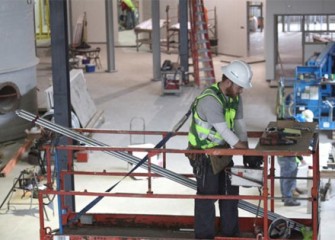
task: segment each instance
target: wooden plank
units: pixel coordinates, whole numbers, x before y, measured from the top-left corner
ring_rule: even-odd
[[[320,173],[320,178],[327,178],[334,179],[335,177],[335,170],[321,170]]]
[[[26,139],[25,141],[19,149],[15,153],[7,163],[3,169],[1,170],[0,177],[4,177],[15,167],[17,162],[21,159],[22,155],[27,152],[28,148],[29,150],[33,142],[33,139]]]

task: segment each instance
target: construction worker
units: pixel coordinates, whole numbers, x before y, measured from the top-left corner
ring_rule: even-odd
[[[303,157],[301,156],[278,156],[277,158],[280,169],[280,189],[282,196],[282,201],[284,202],[284,206],[291,207],[295,206],[299,206],[302,204],[294,198],[297,197],[301,194],[303,194],[307,192],[297,187],[297,181],[296,176],[297,178],[298,168],[299,164],[304,162]],[[296,116],[295,120],[299,122],[313,122],[314,115],[312,111],[307,109],[301,113]]]
[[[125,11],[126,18],[125,25],[126,29],[132,29],[134,28],[136,24],[135,15],[136,8],[132,1],[133,0],[121,0],[121,9],[124,13]]]
[[[296,200],[293,195],[296,190],[296,180],[298,169],[298,165],[299,159],[296,159],[299,157],[291,156],[278,156],[277,159],[278,159],[278,163],[280,167],[280,189],[282,196],[282,201],[284,202],[284,206],[299,206],[302,204]]]
[[[237,60],[222,68],[222,81],[214,84],[202,92],[194,101],[192,111],[192,120],[188,136],[189,146],[190,149],[205,149],[217,147],[222,148],[232,148],[247,149],[248,147],[246,126],[243,118],[242,99],[241,94],[243,90],[251,87],[252,70],[248,64],[242,61]],[[192,154],[188,156],[197,182],[197,195],[239,195],[239,190],[238,186],[232,186],[229,178],[225,173],[225,168],[233,166],[232,156],[222,156],[218,157],[201,154]],[[215,228],[215,204],[216,200],[208,199],[195,199],[195,238],[200,239],[212,239],[216,236],[217,232]],[[239,235],[238,210],[238,200],[219,200],[220,217],[221,223],[220,230],[220,234],[230,237]]]

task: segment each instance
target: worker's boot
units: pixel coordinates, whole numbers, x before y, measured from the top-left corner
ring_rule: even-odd
[[[295,190],[293,190],[299,194],[306,194],[307,192],[307,190],[305,189],[295,188]]]
[[[300,196],[300,193],[295,189],[293,189],[292,191],[292,195],[295,199],[296,198]]]
[[[301,204],[301,203],[292,198],[288,199],[286,199],[284,203],[284,206],[300,206]]]

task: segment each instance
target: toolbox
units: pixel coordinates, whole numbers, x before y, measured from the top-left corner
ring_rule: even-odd
[[[163,94],[169,93],[180,94],[182,90],[182,75],[183,75],[182,71],[180,67],[177,63],[173,63],[169,60],[165,60],[161,68],[161,72],[162,90]]]
[[[162,90],[163,94],[169,93],[180,94],[182,90],[182,71],[178,69],[174,70],[164,71],[161,72],[162,84]]]

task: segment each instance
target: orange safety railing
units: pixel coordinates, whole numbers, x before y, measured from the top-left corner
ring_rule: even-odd
[[[315,164],[318,160],[318,148],[316,152],[290,152],[284,153],[281,151],[261,152],[255,149],[219,149],[197,150],[177,149],[167,148],[165,145],[162,149],[150,148],[122,147],[98,147],[90,146],[65,145],[60,146],[45,146],[47,157],[47,178],[48,180],[47,189],[39,191],[38,195],[40,207],[40,240],[54,239],[55,231],[57,236],[65,235],[74,240],[83,239],[84,235],[87,239],[124,239],[115,233],[111,235],[102,235],[102,233],[94,233],[98,228],[109,226],[110,228],[123,226],[126,227],[162,227],[176,230],[193,228],[193,216],[184,216],[145,214],[102,213],[85,213],[84,216],[89,219],[87,224],[80,221],[72,222],[71,220],[75,218],[78,213],[68,210],[72,209],[64,203],[64,196],[85,197],[141,198],[150,199],[178,199],[182,200],[193,199],[221,199],[258,200],[263,202],[264,215],[257,218],[246,217],[240,218],[241,226],[242,231],[254,232],[256,225],[262,229],[264,239],[269,239],[268,228],[271,222],[268,218],[268,212],[275,212],[274,200],[276,199],[274,189],[275,172],[274,169],[274,156],[280,155],[292,156],[292,154],[308,155],[312,154]],[[259,195],[248,195],[228,196],[208,195],[204,196],[193,194],[162,193],[162,191],[155,192],[152,184],[153,178],[157,178],[162,176],[151,171],[151,158],[158,154],[162,154],[164,163],[163,168],[167,166],[168,157],[171,154],[178,155],[187,153],[201,153],[219,155],[260,155],[264,157],[264,169],[269,169],[269,171],[263,171],[263,193]],[[143,173],[136,173],[134,172],[128,175],[133,176],[145,177],[147,182],[147,190],[145,193],[131,192],[100,192],[84,190],[85,191],[64,191],[64,183],[67,176],[88,176],[87,179],[91,180],[93,176],[125,176],[126,172],[100,170],[102,171],[87,171],[71,169],[63,170],[59,172],[58,181],[60,184],[57,191],[53,188],[54,184],[52,177],[52,150],[72,151],[80,151],[84,150],[93,152],[98,151],[109,151],[126,152],[130,153],[135,152],[145,152],[149,155],[147,172]],[[56,195],[59,199],[62,214],[59,216],[63,231],[57,231],[45,226],[43,202],[44,195]],[[294,220],[307,226],[311,226],[313,230],[313,240],[316,240],[318,235],[318,222],[317,185],[318,170],[314,170],[312,197],[308,198],[312,202],[313,208],[312,218]],[[83,133],[136,134],[156,135],[164,138],[169,132],[155,131],[134,131],[112,130],[86,129],[76,129]],[[76,232],[71,233],[71,230],[83,228],[89,226],[90,235]],[[259,138],[263,132],[248,132],[249,138]],[[186,142],[187,132],[176,132],[175,137],[184,137]],[[193,174],[189,173],[180,173],[179,175],[188,178],[194,178]],[[138,236],[129,237],[131,235],[125,235],[130,239],[139,239]],[[219,236],[217,239],[228,239]],[[235,238],[238,239],[250,239],[248,238]]]

